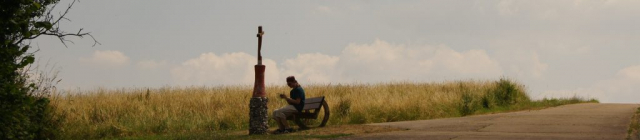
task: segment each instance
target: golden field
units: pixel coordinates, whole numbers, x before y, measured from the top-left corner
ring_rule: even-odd
[[[249,101],[251,97],[252,86],[223,86],[213,87],[192,87],[130,88],[114,89],[101,89],[86,91],[59,91],[51,96],[51,103],[55,109],[55,113],[61,120],[62,138],[79,139],[88,139],[178,133],[209,132],[232,130],[243,130],[248,129]],[[325,96],[331,112],[331,117],[327,125],[357,124],[452,117],[456,117],[468,115],[554,106],[571,103],[588,102],[579,98],[532,101],[524,91],[524,86],[510,80],[501,79],[494,81],[455,81],[435,83],[398,82],[375,84],[336,84],[314,85],[302,85],[305,90],[307,98],[321,96]],[[278,93],[288,93],[290,88],[284,86],[268,86],[266,89],[269,100],[269,113],[287,103],[277,97]],[[275,126],[274,122],[270,119],[270,125]]]

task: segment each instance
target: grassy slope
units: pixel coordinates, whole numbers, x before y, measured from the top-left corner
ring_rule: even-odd
[[[627,138],[625,139],[630,140],[640,140],[640,108],[637,108],[637,110],[632,118],[628,131]]]
[[[248,126],[248,103],[252,88],[248,86],[227,86],[225,87],[200,87],[178,88],[167,87],[149,90],[140,88],[136,89],[98,90],[54,96],[51,103],[57,107],[56,112],[65,118],[63,125],[63,139],[130,138],[160,137],[181,139],[182,138],[217,137],[251,139],[255,136],[229,135],[223,132],[246,130]],[[328,85],[316,85],[304,86],[308,97],[325,96],[327,101],[330,106],[332,115],[328,125],[335,126],[350,124],[359,124],[454,117],[469,115],[518,110],[541,108],[565,104],[585,102],[598,102],[594,100],[587,101],[579,98],[531,101],[524,91],[523,86],[511,81],[502,79],[497,81],[460,81],[437,83],[412,83],[408,82],[376,84]],[[287,92],[288,88],[284,86],[268,86],[269,112],[286,104],[283,100],[277,100],[276,93]],[[348,135],[348,133],[328,133],[324,135],[310,134],[304,138],[318,138]],[[260,139],[274,138],[278,139],[282,138],[286,139],[287,135],[282,136],[256,136]],[[269,125],[276,126],[271,119]]]

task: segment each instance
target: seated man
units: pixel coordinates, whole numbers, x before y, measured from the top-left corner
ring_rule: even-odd
[[[273,133],[279,134],[282,133],[289,133],[293,131],[293,129],[289,127],[286,117],[293,115],[295,113],[301,112],[304,107],[305,101],[305,93],[303,89],[296,80],[294,76],[290,76],[286,78],[287,84],[292,89],[290,92],[290,98],[283,94],[279,94],[280,98],[285,99],[289,105],[283,107],[279,109],[273,110],[273,118],[277,123],[280,128]]]

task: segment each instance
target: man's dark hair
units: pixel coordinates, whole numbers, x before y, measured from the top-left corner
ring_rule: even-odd
[[[290,83],[297,83],[297,81],[294,76],[288,76],[286,79],[287,82]]]

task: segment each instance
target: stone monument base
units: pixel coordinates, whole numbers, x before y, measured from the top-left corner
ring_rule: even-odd
[[[268,128],[268,112],[267,107],[268,99],[265,97],[252,97],[250,101],[250,119],[249,130],[249,134],[267,134]]]

